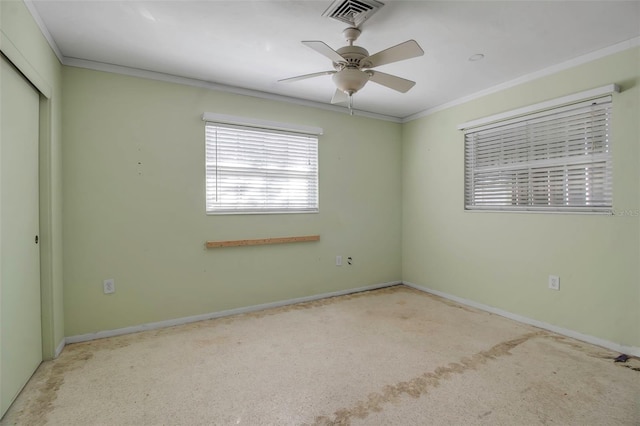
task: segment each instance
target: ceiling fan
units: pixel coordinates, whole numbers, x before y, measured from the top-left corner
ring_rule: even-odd
[[[351,110],[352,105],[352,96],[366,85],[369,80],[402,93],[407,93],[416,83],[403,78],[377,71],[372,69],[379,66],[420,56],[425,53],[415,40],[409,40],[369,56],[367,49],[353,44],[362,31],[354,26],[344,29],[343,34],[349,44],[336,50],[334,50],[322,41],[302,41],[302,43],[328,58],[332,61],[334,70],[330,70],[283,79],[279,82],[291,82],[330,74],[337,88],[330,103],[336,104],[347,103]]]

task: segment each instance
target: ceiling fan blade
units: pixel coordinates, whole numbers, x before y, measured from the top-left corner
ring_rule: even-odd
[[[301,41],[304,45],[309,47],[328,58],[334,62],[347,62],[344,58],[334,50],[322,41]]]
[[[341,89],[336,89],[336,90],[331,100],[332,105],[333,104],[348,104],[349,99],[347,94],[340,90]]]
[[[337,71],[333,70],[328,70],[330,71],[326,71],[314,73],[303,75],[278,80],[278,82],[292,82],[306,79],[320,76],[327,75],[335,74]]]
[[[371,73],[370,81],[372,81],[376,83],[387,87],[402,93],[405,93],[413,87],[416,83],[412,81],[392,75],[384,73],[377,71],[366,71]]]
[[[415,40],[409,40],[407,41],[374,54],[363,60],[363,61],[371,63],[370,68],[408,59],[421,56],[425,53]]]

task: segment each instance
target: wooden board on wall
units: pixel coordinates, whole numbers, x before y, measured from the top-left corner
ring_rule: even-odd
[[[206,248],[234,247],[243,246],[264,245],[273,244],[294,243],[301,242],[320,241],[320,235],[311,235],[307,236],[283,237],[272,238],[258,239],[233,240],[223,241],[206,241]]]

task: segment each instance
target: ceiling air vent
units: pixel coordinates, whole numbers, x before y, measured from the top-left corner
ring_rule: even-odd
[[[348,24],[352,26],[357,27],[374,14],[382,7],[384,6],[384,3],[374,0],[335,0],[322,15]]]

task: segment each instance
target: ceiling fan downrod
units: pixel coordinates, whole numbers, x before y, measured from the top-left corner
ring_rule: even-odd
[[[353,43],[357,40],[361,33],[361,30],[357,28],[353,27],[349,27],[343,30],[343,35],[346,40],[349,44],[349,46],[353,46]]]

